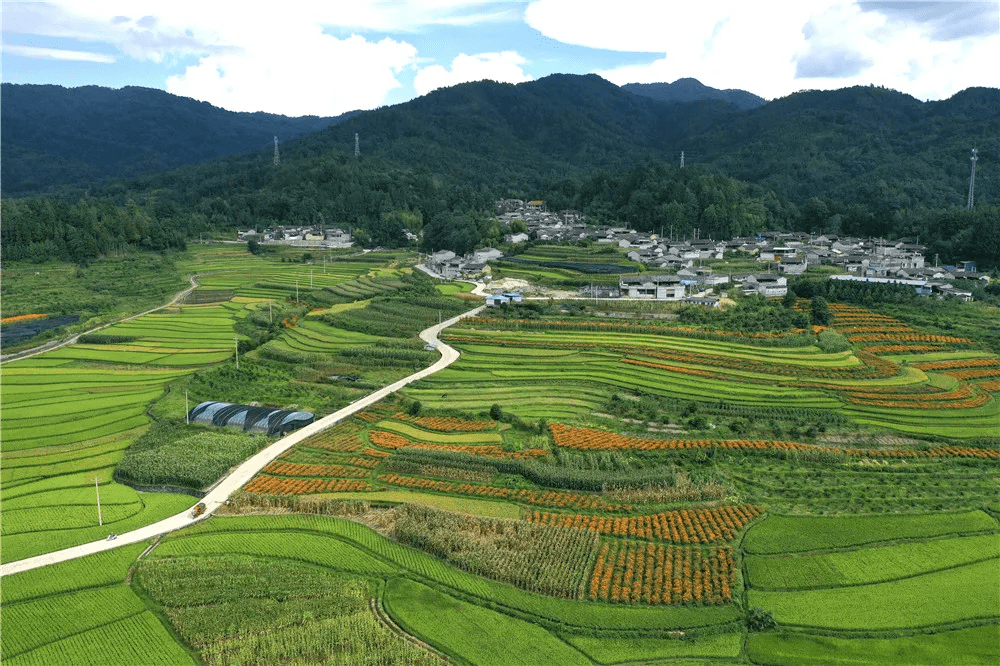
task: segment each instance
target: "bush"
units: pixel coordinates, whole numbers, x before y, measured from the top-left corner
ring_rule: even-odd
[[[777,625],[770,611],[757,607],[750,609],[746,617],[746,624],[749,631],[760,632],[765,632],[775,630]]]
[[[491,406],[489,414],[492,420],[496,421],[500,421],[503,416],[503,411],[500,405],[495,403]]]

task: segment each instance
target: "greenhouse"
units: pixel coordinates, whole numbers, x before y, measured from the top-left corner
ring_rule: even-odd
[[[233,404],[222,402],[210,401],[200,403],[187,414],[189,422],[209,425],[234,427],[250,433],[264,433],[268,435],[282,435],[314,422],[315,418],[311,412],[297,411]]]

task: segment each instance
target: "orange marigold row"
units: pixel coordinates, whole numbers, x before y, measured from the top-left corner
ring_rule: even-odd
[[[476,421],[450,417],[413,417],[403,413],[397,413],[392,419],[411,422],[430,430],[449,432],[475,432],[493,429],[497,425],[495,421]]]
[[[669,511],[652,515],[623,517],[537,512],[529,513],[524,519],[541,524],[586,529],[606,535],[670,541],[681,543],[707,543],[732,540],[747,523],[762,513],[762,509],[754,505],[728,506],[710,509]]]
[[[731,602],[735,576],[734,556],[731,548],[724,546],[705,551],[700,548],[667,546],[616,541],[603,543],[588,584],[588,597],[593,601],[608,601],[621,603],[674,604],[723,604]]]
[[[245,486],[246,491],[262,494],[311,494],[331,492],[364,491],[372,490],[368,482],[343,479],[295,479],[264,476],[258,476]]]
[[[0,319],[0,324],[7,324],[22,321],[46,318],[50,315],[43,313],[36,313],[32,314],[27,314],[7,317]]]
[[[946,457],[951,456],[1000,457],[1000,451],[962,447],[940,447],[928,450],[902,449],[898,450],[864,449],[844,449],[822,446],[815,446],[789,441],[745,440],[694,440],[676,439],[668,440],[639,438],[588,428],[579,428],[553,422],[550,426],[557,446],[581,450],[666,450],[716,448],[760,450],[773,449],[809,452],[840,453],[856,456],[871,457]]]
[[[338,465],[301,464],[275,461],[266,466],[263,471],[267,473],[279,476],[318,477],[333,477],[364,478],[371,474],[367,469]]]

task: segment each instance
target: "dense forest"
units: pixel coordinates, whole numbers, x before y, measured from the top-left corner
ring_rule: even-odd
[[[129,86],[119,89],[94,86],[67,88],[58,85],[2,84],[3,112],[0,122],[2,145],[2,196],[45,189],[57,185],[88,185],[111,176],[134,176],[253,150],[272,143],[275,134],[282,141],[322,129],[358,113],[352,112],[334,118],[309,116],[294,118],[261,112],[253,113],[234,112],[151,88]]]
[[[405,243],[402,229],[424,230],[425,248],[463,250],[498,240],[503,230],[490,221],[494,200],[506,197],[545,199],[550,209],[579,208],[595,222],[626,224],[635,229],[718,238],[776,229],[872,236],[917,238],[944,262],[974,258],[983,268],[996,266],[1000,257],[1000,221],[995,127],[1000,117],[1000,97],[995,89],[971,88],[945,101],[924,103],[894,91],[871,87],[801,92],[745,112],[726,102],[712,100],[669,104],[629,93],[595,76],[556,75],[517,86],[486,81],[437,90],[412,102],[368,112],[283,144],[281,165],[274,166],[272,146],[161,172],[94,184],[86,190],[65,185],[43,198],[3,199],[3,259],[58,257],[77,260],[129,247],[156,249],[178,247],[198,233],[294,224],[350,227],[366,245],[396,246]],[[969,173],[968,150],[979,146],[975,210],[965,209]],[[689,166],[681,170],[673,161],[685,149]],[[353,156],[355,131],[361,136],[361,157]]]

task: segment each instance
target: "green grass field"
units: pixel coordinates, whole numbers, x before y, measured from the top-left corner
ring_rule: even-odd
[[[946,514],[820,517],[772,515],[760,522],[748,533],[743,545],[749,553],[762,554],[787,553],[847,547],[905,539],[917,539],[998,529],[998,522],[983,511]]]
[[[541,627],[473,604],[467,603],[414,581],[398,578],[390,581],[384,599],[387,612],[405,629],[449,654],[475,664],[502,666],[510,664],[590,664],[585,656]]]
[[[1000,625],[995,624],[930,634],[919,634],[887,639],[871,638],[842,638],[795,633],[779,634],[752,634],[747,642],[747,654],[753,663],[771,666],[801,666],[878,664],[908,666],[919,664],[924,665],[975,666],[997,662],[1000,651]]]
[[[778,623],[808,627],[847,630],[890,630],[944,625],[971,620],[1000,619],[1000,558],[884,583],[827,589],[784,592],[748,590],[748,604],[770,610]]]

